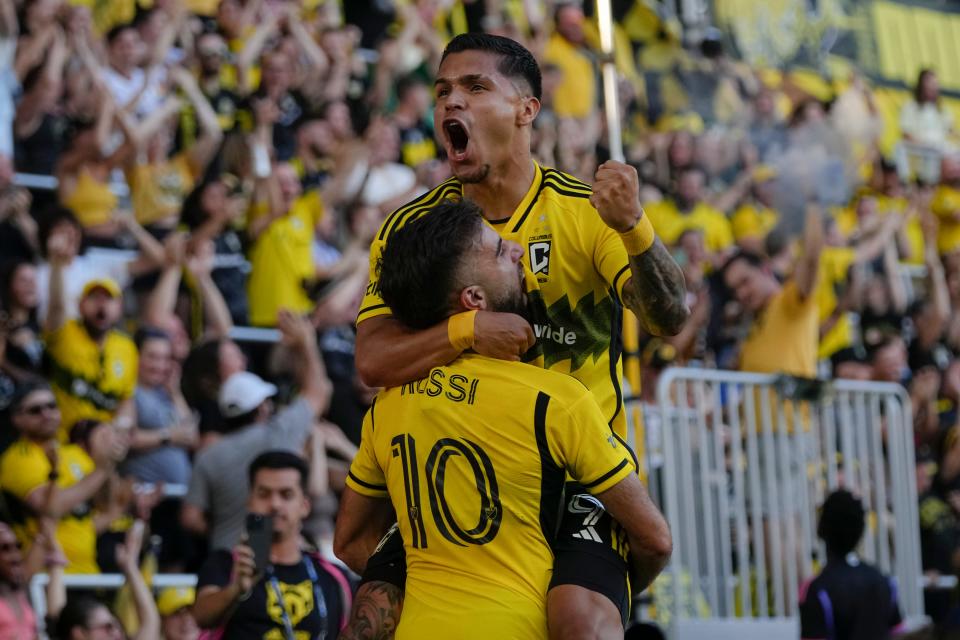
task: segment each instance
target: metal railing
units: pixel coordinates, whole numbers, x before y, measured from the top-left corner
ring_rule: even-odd
[[[908,395],[901,385],[841,380],[819,383],[763,374],[677,368],[664,371],[657,386],[660,443],[651,443],[648,454],[662,458],[659,472],[665,513],[674,534],[674,554],[660,591],[653,594],[668,610],[659,613],[674,629],[674,638],[693,637],[676,631],[682,620],[766,621],[797,620],[800,585],[826,564],[826,550],[816,535],[817,510],[830,490],[845,486],[859,496],[868,514],[868,525],[859,551],[864,560],[897,579],[903,616],[915,623],[924,620],[918,514],[911,407]]]
[[[63,579],[67,590],[78,589],[118,590],[126,584],[125,576],[118,574],[66,574]],[[38,626],[38,634],[41,639],[47,639],[45,624],[47,612],[47,604],[45,588],[49,582],[49,576],[44,573],[34,575],[30,582],[29,589],[31,602],[35,612]],[[197,583],[197,576],[192,574],[155,574],[149,582],[154,590],[170,587],[195,587]]]

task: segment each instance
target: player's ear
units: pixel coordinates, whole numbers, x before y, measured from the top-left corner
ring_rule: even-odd
[[[486,310],[488,306],[488,298],[482,286],[478,285],[470,285],[462,290],[460,296],[460,303],[463,308],[467,310]]]
[[[540,101],[535,97],[529,96],[521,98],[520,107],[517,116],[517,125],[522,126],[531,125],[538,114],[541,107]]]

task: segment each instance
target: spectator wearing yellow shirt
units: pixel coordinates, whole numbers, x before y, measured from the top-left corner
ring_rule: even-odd
[[[782,285],[762,259],[750,253],[739,253],[728,260],[723,269],[723,280],[736,299],[752,317],[750,332],[741,347],[739,370],[767,373],[783,373],[810,378],[816,377],[818,333],[817,276],[823,240],[823,225],[818,211],[811,209],[807,213],[803,253],[798,259],[792,276]]]
[[[689,229],[697,229],[703,232],[706,249],[715,265],[722,262],[723,257],[733,249],[734,239],[730,222],[724,214],[707,203],[704,198],[705,174],[701,168],[693,166],[682,170],[679,176],[675,198],[648,205],[645,209],[658,234],[667,245],[675,244],[683,232]]]
[[[876,194],[877,204],[881,217],[896,215],[907,218],[898,235],[898,243],[900,247],[902,260],[910,264],[921,265],[925,263],[925,252],[924,233],[921,221],[922,214],[929,208],[931,193],[928,187],[923,187],[918,190],[908,194],[895,166],[882,160],[879,170],[879,188]]]
[[[60,439],[65,442],[73,425],[80,420],[87,419],[99,421],[122,420],[132,425],[134,408],[132,399],[137,379],[138,360],[136,347],[131,339],[114,328],[122,315],[121,291],[116,282],[108,278],[93,279],[86,283],[80,295],[79,318],[67,320],[67,304],[64,283],[65,268],[69,254],[69,239],[64,235],[54,235],[50,240],[48,250],[51,268],[49,285],[50,303],[44,327],[44,336],[50,379],[62,416]]]
[[[554,105],[557,116],[561,118],[585,119],[594,115],[597,109],[597,73],[594,57],[586,45],[584,26],[585,17],[581,8],[572,3],[558,5],[555,12],[555,31],[546,44],[543,56],[544,62],[555,65],[561,70],[562,79],[556,90]]]
[[[960,155],[944,155],[941,164],[941,182],[934,194],[930,209],[939,219],[939,229],[937,241],[938,250],[941,256],[952,253],[960,248]]]
[[[854,344],[855,331],[850,315],[851,301],[847,300],[851,269],[858,265],[867,264],[880,257],[897,232],[903,226],[904,218],[897,216],[887,216],[874,232],[862,237],[855,242],[847,242],[838,231],[836,222],[830,218],[826,222],[826,245],[821,253],[819,269],[819,283],[817,289],[820,329],[819,358],[828,358],[841,349],[850,347]]]
[[[0,484],[14,519],[14,529],[20,543],[29,548],[38,534],[38,518],[45,516],[57,521],[56,536],[68,560],[67,573],[99,573],[96,558],[96,534],[90,502],[111,475],[117,463],[126,456],[126,442],[111,428],[102,428],[93,444],[92,457],[77,445],[57,445],[57,433],[61,418],[53,391],[44,383],[33,383],[18,390],[10,408],[11,419],[20,437],[0,458]]]
[[[193,188],[195,181],[202,176],[222,141],[222,133],[216,116],[191,74],[180,66],[170,70],[170,75],[183,92],[201,124],[201,134],[188,149],[169,157],[174,141],[177,113],[182,105],[178,98],[168,99],[150,119],[156,123],[156,130],[131,130],[136,152],[127,168],[127,177],[136,218],[141,224],[164,230],[171,230],[177,223],[184,200]]]
[[[777,174],[775,170],[768,166],[760,166],[753,170],[751,196],[735,210],[731,217],[731,228],[737,246],[742,250],[759,255],[764,252],[764,238],[777,224],[780,218],[779,214],[774,207],[774,197],[773,184]]]
[[[311,249],[316,228],[323,214],[323,207],[315,192],[303,196],[299,178],[291,165],[285,163],[275,165],[272,178],[279,196],[272,209],[255,215],[248,226],[248,234],[253,243],[250,258],[252,268],[248,285],[251,324],[258,326],[274,326],[281,307],[299,313],[306,313],[313,305],[307,291],[317,276]]]

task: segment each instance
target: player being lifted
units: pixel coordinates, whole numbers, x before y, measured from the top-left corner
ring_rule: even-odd
[[[388,216],[372,244],[370,283],[359,314],[356,357],[359,371],[368,385],[393,387],[425,377],[433,367],[449,363],[466,350],[501,359],[524,360],[576,377],[592,392],[615,436],[622,439],[627,431],[621,395],[620,303],[632,309],[648,332],[665,336],[679,331],[688,316],[682,272],[657,237],[639,202],[637,171],[625,164],[607,161],[597,171],[593,187],[559,171],[538,166],[530,152],[531,127],[540,107],[541,73],[531,53],[513,40],[485,34],[465,34],[452,39],[442,57],[435,85],[434,124],[449,160],[454,177]],[[490,227],[522,248],[533,324],[516,314],[476,310],[460,313],[427,329],[414,329],[397,320],[380,295],[379,260],[392,233],[444,200],[464,197],[476,201]],[[555,567],[548,597],[548,613],[552,638],[612,637],[622,632],[630,601],[625,553],[617,546],[617,525],[606,513],[594,514],[595,504],[583,488],[572,485],[566,489],[567,504],[554,545]],[[391,620],[368,620],[372,628],[389,631],[401,609],[404,561],[400,544],[386,544],[368,564],[357,603],[375,602],[378,606],[360,609]],[[582,536],[584,520],[597,518],[592,535]]]
[[[365,419],[360,451],[351,466],[335,531],[335,553],[355,569],[363,568],[376,537],[370,537],[368,523],[394,507],[406,554],[407,574],[403,607],[396,639],[444,636],[462,640],[496,638],[547,639],[546,598],[553,565],[552,544],[561,507],[565,473],[588,488],[623,526],[640,587],[648,585],[668,560],[672,546],[668,526],[639,481],[632,452],[614,438],[592,394],[571,376],[530,365],[466,352],[447,365],[433,369],[427,378],[380,392]],[[427,328],[456,313],[473,309],[526,314],[521,247],[492,231],[472,202],[465,200],[440,204],[431,213],[395,231],[383,255],[382,293],[397,318],[412,327]],[[599,515],[592,498],[585,501],[586,512]],[[344,635],[356,637],[360,629],[349,626]]]

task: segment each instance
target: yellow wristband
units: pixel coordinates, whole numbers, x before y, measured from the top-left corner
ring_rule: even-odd
[[[476,309],[451,316],[448,320],[448,340],[453,347],[462,351],[473,347],[474,343],[474,325],[477,312]]]
[[[655,238],[655,231],[647,215],[644,214],[633,228],[628,231],[619,234],[620,237],[627,251],[628,255],[639,255],[643,253],[653,245]]]

